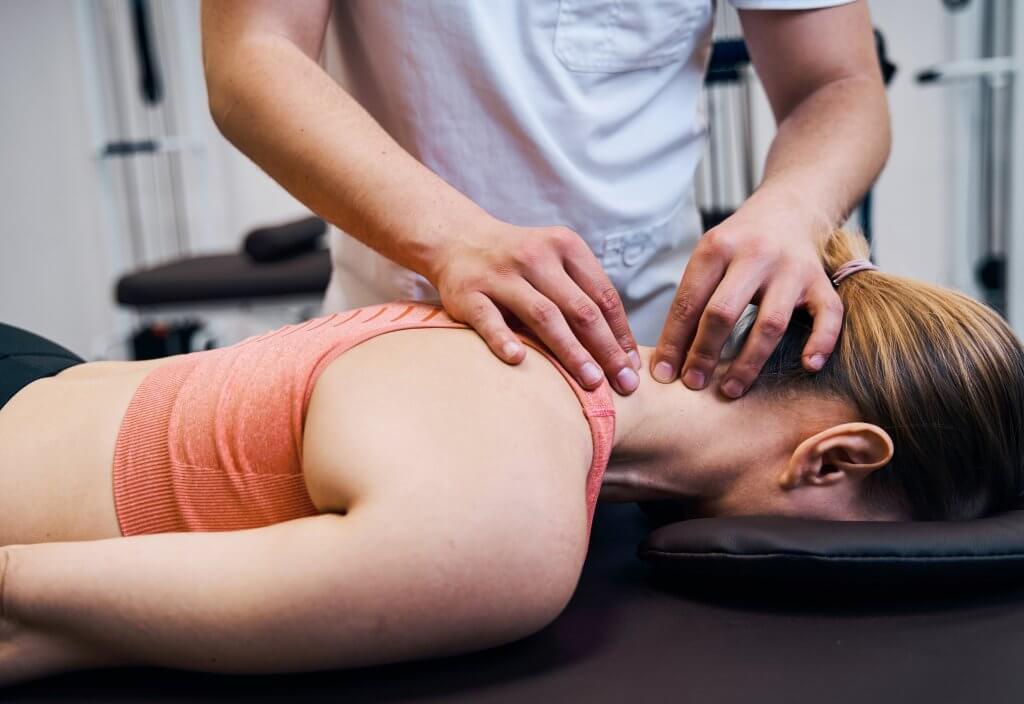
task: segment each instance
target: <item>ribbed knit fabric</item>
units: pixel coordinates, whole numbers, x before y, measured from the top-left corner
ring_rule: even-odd
[[[184,355],[158,367],[143,380],[130,403],[118,434],[113,465],[114,502],[122,535],[180,531],[217,531],[258,527],[318,513],[308,494],[302,474],[302,433],[306,411],[317,379],[332,361],[351,348],[377,335],[410,328],[466,328],[438,307],[414,302],[399,302],[358,309],[289,326],[244,341],[231,347]],[[579,398],[592,433],[594,450],[586,487],[588,528],[609,458],[614,432],[614,408],[607,382],[593,392],[584,390],[538,342],[524,334],[519,337],[553,362]]]

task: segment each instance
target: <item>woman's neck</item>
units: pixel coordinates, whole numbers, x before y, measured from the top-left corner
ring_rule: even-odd
[[[667,384],[658,383],[649,373],[650,358],[654,348],[641,348],[640,386],[631,396],[613,395],[616,412],[616,429],[611,458],[602,489],[602,497],[609,500],[629,501],[662,498],[703,498],[724,491],[729,478],[712,465],[715,449],[728,426],[728,417],[733,413],[727,400],[711,388],[694,392],[678,381]]]

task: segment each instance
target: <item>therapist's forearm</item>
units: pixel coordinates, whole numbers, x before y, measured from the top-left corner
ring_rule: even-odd
[[[781,121],[767,157],[762,183],[741,210],[752,211],[771,205],[772,209],[784,208],[815,225],[807,231],[816,237],[824,237],[830,229],[840,223],[858,203],[880,172],[889,154],[890,140],[889,115],[884,92],[879,82],[871,78],[853,77],[827,83],[805,97]]]
[[[475,329],[495,355],[513,365],[525,359],[525,350],[505,314],[513,316],[541,339],[584,388],[596,388],[605,376],[621,394],[631,393],[640,381],[634,371],[639,359],[621,299],[589,245],[578,233],[554,223],[522,227],[496,219],[406,152],[313,58],[320,54],[329,8],[326,0],[206,0],[202,7],[204,63],[212,113],[223,134],[309,208],[389,259],[424,276],[435,287],[447,314]],[[476,166],[467,162],[459,167],[471,170]]]
[[[206,46],[206,71],[212,114],[226,137],[306,206],[385,256],[421,274],[426,274],[447,233],[476,227],[489,218],[485,212],[402,149],[354,99],[288,39],[269,36],[232,41],[223,46],[214,41]]]

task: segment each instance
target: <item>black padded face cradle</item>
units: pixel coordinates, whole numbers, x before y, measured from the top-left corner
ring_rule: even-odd
[[[1024,582],[1024,505],[1013,510],[977,520],[956,522],[903,522],[831,521],[770,517],[701,518],[667,524],[653,530],[639,547],[640,558],[672,575],[708,582],[753,579],[763,583],[782,584],[828,583],[830,589],[880,588],[895,590],[957,591],[970,588]]]

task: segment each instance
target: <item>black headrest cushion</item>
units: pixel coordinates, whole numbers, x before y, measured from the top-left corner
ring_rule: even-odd
[[[867,585],[889,589],[946,590],[1024,581],[1024,508],[976,520],[955,522],[890,522],[830,521],[769,517],[699,518],[667,524],[653,530],[639,548],[640,558],[676,576],[700,581],[747,580],[751,583],[827,584],[830,588],[859,588]]]
[[[254,229],[244,238],[243,249],[253,261],[261,263],[284,260],[315,249],[321,237],[326,230],[326,223],[319,218],[313,216],[279,225]]]

